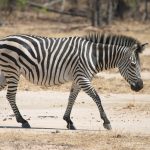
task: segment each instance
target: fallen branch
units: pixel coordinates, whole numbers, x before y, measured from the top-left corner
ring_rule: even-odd
[[[61,14],[75,16],[83,17],[87,17],[87,15],[83,13],[79,13],[71,12],[62,11],[50,8],[44,6],[33,2],[28,2],[28,4],[29,6],[41,9],[45,9],[47,11]]]

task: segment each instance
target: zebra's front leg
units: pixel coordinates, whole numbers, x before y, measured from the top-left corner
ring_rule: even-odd
[[[81,87],[81,90],[82,88],[84,92],[85,92],[93,99],[97,106],[99,110],[101,118],[104,122],[103,124],[104,128],[108,129],[109,130],[113,129],[111,127],[110,121],[109,121],[105,112],[101,103],[101,100],[94,88],[92,87],[89,80],[88,81],[84,80],[86,81],[82,81],[79,83]]]
[[[28,122],[24,119],[23,118],[20,113],[18,108],[16,104],[16,94],[17,90],[18,82],[17,80],[13,81],[15,80],[11,81],[10,80],[6,83],[8,83],[7,96],[7,98],[14,113],[17,121],[18,123],[22,123],[22,127],[25,128],[30,128],[30,126]]]
[[[74,125],[73,124],[72,120],[70,118],[71,111],[74,104],[76,98],[80,90],[80,88],[75,84],[73,84],[71,88],[71,89],[70,93],[67,107],[63,118],[67,123],[67,128],[71,130],[75,130],[76,129]]]
[[[111,130],[112,128],[109,120],[108,119],[106,114],[101,103],[101,100],[97,93],[94,89],[89,89],[91,90],[86,91],[89,96],[93,99],[97,106],[99,110],[101,118],[104,122],[103,124],[104,128],[108,129],[106,130]]]

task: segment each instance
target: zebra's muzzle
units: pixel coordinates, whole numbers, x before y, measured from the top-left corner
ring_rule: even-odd
[[[139,80],[133,85],[132,83],[131,88],[132,90],[137,92],[141,90],[143,87],[143,81],[141,79],[137,79]]]

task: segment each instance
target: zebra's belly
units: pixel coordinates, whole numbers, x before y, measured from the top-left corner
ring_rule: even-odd
[[[34,74],[29,71],[27,73],[27,71],[25,72],[20,73],[29,81],[34,84],[38,85],[47,86],[58,85],[63,84],[67,82],[72,80],[72,76],[69,73],[69,72],[62,73],[58,72],[54,73],[56,72],[49,73],[51,72],[46,72],[40,71],[39,74],[36,74],[34,70],[34,73]]]

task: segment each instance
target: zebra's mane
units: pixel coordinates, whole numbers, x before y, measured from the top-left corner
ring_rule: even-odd
[[[131,37],[123,35],[110,34],[102,33],[90,33],[90,34],[85,36],[84,38],[89,41],[91,42],[104,44],[111,45],[128,46],[126,47],[134,46],[132,45],[137,44],[137,48],[136,52],[139,53],[141,53],[143,49],[141,46],[141,43],[137,40]]]

